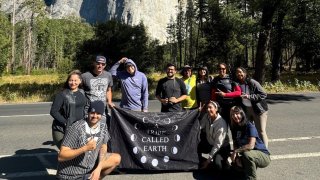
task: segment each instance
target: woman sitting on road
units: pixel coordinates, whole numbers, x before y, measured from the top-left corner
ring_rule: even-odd
[[[200,128],[202,128],[205,133],[201,134],[201,141],[198,147],[198,151],[200,162],[201,164],[202,157],[202,153],[209,153],[209,158],[203,162],[200,168],[204,169],[208,167],[209,164],[212,164],[215,169],[221,170],[226,169],[227,165],[227,159],[230,154],[230,146],[228,134],[228,126],[226,122],[220,115],[218,112],[219,107],[218,103],[213,101],[209,101],[207,105],[207,115],[203,117],[204,126]]]
[[[81,72],[78,70],[74,70],[69,74],[65,83],[62,91],[58,93],[55,97],[50,111],[50,115],[54,118],[52,126],[52,134],[53,140],[56,146],[60,149],[61,143],[67,128],[73,123],[79,120],[84,118],[85,113],[85,106],[87,102],[87,98],[86,98],[82,89],[80,89],[82,80],[81,77]]]
[[[233,142],[234,149],[235,149],[231,155],[231,159],[233,163],[237,167],[241,168],[244,172],[247,179],[257,179],[256,171],[257,167],[262,168],[266,167],[270,164],[271,160],[270,158],[270,154],[262,140],[260,139],[256,128],[253,123],[247,120],[245,113],[240,106],[233,106],[230,111],[231,127]]]

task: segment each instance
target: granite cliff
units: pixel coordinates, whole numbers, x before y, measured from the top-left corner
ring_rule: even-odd
[[[176,17],[177,9],[179,0],[44,0],[47,7],[48,14],[53,18],[63,18],[69,16],[73,16],[80,17],[90,23],[104,22],[114,18],[124,23],[131,25],[137,25],[142,21],[147,28],[147,30],[151,37],[160,40],[160,42],[165,42],[167,34],[166,32],[166,28],[171,19]],[[1,10],[9,13],[13,10],[12,0],[2,0],[1,6]],[[19,9],[19,5],[25,0],[16,0],[16,3],[19,10],[17,14],[17,19],[23,19],[29,11],[25,8]],[[187,0],[180,0],[185,1]]]

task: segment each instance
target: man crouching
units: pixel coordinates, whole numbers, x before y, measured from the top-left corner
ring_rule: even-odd
[[[107,153],[107,143],[110,138],[107,126],[105,120],[100,120],[105,109],[103,101],[92,101],[88,113],[88,118],[85,120],[80,120],[74,123],[68,130],[61,145],[61,149],[58,156],[58,162],[57,179],[86,179],[97,180],[105,176],[110,173],[120,164],[121,156],[116,153]]]

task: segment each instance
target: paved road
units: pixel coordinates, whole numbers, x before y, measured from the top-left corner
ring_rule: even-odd
[[[257,170],[259,179],[287,180],[296,179],[303,179],[308,180],[319,179],[320,175],[320,131],[319,133],[320,124],[319,115],[320,93],[311,94],[271,95],[268,100],[270,109],[267,129],[270,140],[269,147],[272,154],[272,162],[269,167]],[[56,157],[57,149],[51,145],[51,125],[52,119],[48,114],[51,103],[37,103],[35,104],[5,105],[0,105],[0,179],[55,179],[54,177],[56,166]],[[195,171],[196,172],[170,172],[162,173],[140,172],[127,172],[127,174],[117,175],[111,175],[104,179],[116,180],[125,179],[139,180],[142,179],[157,179],[161,180],[168,179],[182,180],[191,179],[220,179],[222,178],[214,174]],[[150,101],[150,111],[158,111],[160,104],[156,101]]]

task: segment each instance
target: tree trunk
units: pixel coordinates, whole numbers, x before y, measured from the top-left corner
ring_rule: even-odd
[[[275,42],[273,48],[272,67],[272,72],[271,81],[275,82],[276,81],[280,80],[280,76],[282,65],[282,52],[283,46],[282,42],[283,36],[283,21],[286,14],[286,10],[282,9],[279,12],[276,27],[276,31]]]
[[[259,37],[258,42],[256,56],[256,65],[255,69],[254,78],[261,83],[265,83],[265,68],[266,64],[265,64],[267,57],[268,44],[269,44],[270,37],[272,26],[272,19],[277,6],[278,2],[275,2],[265,1],[263,8],[261,23],[261,29],[259,33]]]
[[[11,56],[10,67],[10,72],[13,73],[14,73],[14,68],[15,70],[14,66],[15,58],[15,13],[16,7],[15,0],[12,0],[13,4],[12,20],[12,48],[11,52],[12,52]]]

